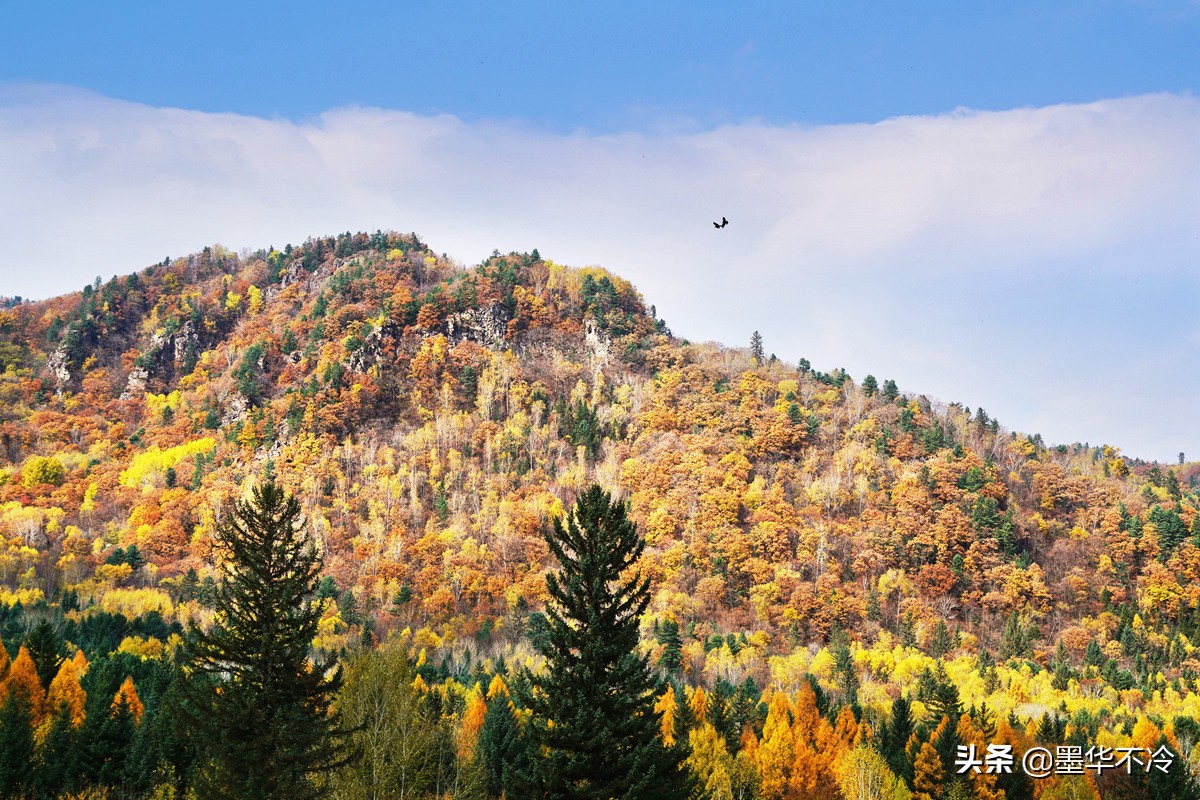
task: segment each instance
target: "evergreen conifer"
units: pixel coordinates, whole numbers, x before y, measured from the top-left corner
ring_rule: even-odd
[[[765,351],[761,334],[757,330],[753,332],[751,339],[751,356],[754,361],[756,366],[762,365],[764,362]]]
[[[621,577],[639,558],[645,546],[623,503],[616,502],[598,485],[583,492],[566,521],[556,518],[546,539],[562,570],[546,577],[552,602],[547,607],[547,633],[538,648],[547,659],[547,671],[534,678],[530,704],[534,712],[534,735],[548,755],[539,766],[539,780],[547,797],[627,800],[687,798],[693,793],[693,782],[684,765],[686,754],[682,743],[668,749],[659,738],[660,722],[654,710],[655,684],[646,656],[637,655],[639,619],[650,599],[648,577]]]
[[[342,762],[342,738],[336,715],[327,712],[343,678],[335,657],[313,664],[308,659],[322,609],[310,601],[316,591],[321,560],[302,534],[300,504],[271,480],[255,487],[249,502],[239,501],[217,531],[216,543],[225,557],[225,573],[215,590],[216,622],[210,631],[194,630],[188,654],[191,667],[209,680],[194,682],[211,690],[194,693],[189,714],[207,750],[198,786],[202,797],[239,798],[286,798],[293,800],[317,796],[310,777]]]

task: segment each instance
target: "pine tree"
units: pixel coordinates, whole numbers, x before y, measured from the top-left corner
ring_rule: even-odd
[[[637,655],[639,618],[650,601],[648,577],[621,578],[642,553],[644,544],[623,503],[615,502],[597,485],[583,492],[566,520],[557,517],[545,538],[562,571],[546,576],[552,603],[548,604],[546,637],[537,646],[548,662],[544,674],[532,678],[533,689],[528,701],[534,712],[533,734],[548,755],[540,765],[540,781],[548,797],[628,800],[686,798],[693,792],[690,775],[684,768],[685,746],[666,748],[660,738],[660,723],[654,711],[654,682],[647,657]]]
[[[62,636],[48,620],[43,618],[31,629],[26,637],[24,644],[34,662],[40,683],[44,687],[48,687],[56,675],[65,655],[65,649]]]
[[[659,641],[664,647],[659,663],[664,668],[670,670],[677,670],[682,664],[682,643],[678,622],[672,619],[668,619],[663,622],[658,638]]]
[[[502,692],[488,701],[486,714],[480,736],[479,747],[487,772],[487,789],[493,795],[515,798],[531,796],[530,777],[533,768],[528,740],[514,715],[511,701],[506,693]]]
[[[32,772],[32,782],[37,788],[37,796],[52,797],[62,796],[76,785],[84,750],[80,732],[72,722],[70,708],[63,703],[34,735],[40,742],[32,764],[27,762],[17,765]]]
[[[312,665],[308,658],[322,610],[309,601],[316,590],[321,561],[302,533],[300,504],[271,480],[254,488],[250,502],[239,501],[215,534],[216,545],[226,557],[226,572],[215,591],[216,621],[209,632],[194,630],[188,654],[191,667],[208,678],[209,691],[194,693],[190,717],[209,752],[197,786],[202,796],[229,798],[303,798],[317,796],[309,776],[328,770],[342,761],[342,739],[336,714],[328,714],[331,699],[341,685],[341,671],[334,658]]]
[[[881,751],[893,772],[908,781],[912,780],[912,766],[907,757],[905,749],[914,730],[914,725],[911,713],[911,705],[907,697],[901,696],[892,703],[892,722],[884,728],[885,734],[881,743]]]
[[[938,620],[929,643],[929,655],[935,659],[939,659],[944,656],[952,650],[954,645],[947,627],[943,620]]]
[[[757,330],[753,332],[751,339],[751,356],[754,361],[756,366],[763,364],[765,355],[763,340],[761,335]]]
[[[0,711],[0,797],[21,797],[30,780],[29,769],[34,757],[33,720],[30,704],[23,696],[11,692]]]

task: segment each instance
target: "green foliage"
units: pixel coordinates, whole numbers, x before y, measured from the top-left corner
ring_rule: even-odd
[[[0,710],[0,797],[13,798],[22,797],[31,777],[29,766],[33,763],[34,747],[31,710],[26,703],[15,695],[10,695]]]
[[[562,570],[547,576],[548,591],[553,601],[547,608],[548,632],[539,650],[547,659],[547,671],[534,678],[530,704],[533,709],[535,739],[547,752],[538,777],[550,796],[588,798],[684,798],[693,791],[681,748],[666,750],[658,736],[658,718],[652,707],[654,683],[646,657],[637,656],[638,620],[649,602],[649,577],[622,578],[622,574],[637,561],[645,546],[622,503],[614,502],[602,488],[593,485],[580,496],[565,522],[557,517],[545,539]]]
[[[359,756],[331,772],[328,781],[332,796],[346,800],[439,796],[450,782],[453,763],[451,732],[434,704],[412,686],[416,673],[405,646],[400,641],[391,641],[379,648],[359,653],[347,665],[344,685],[334,705],[350,731],[348,745]]]
[[[954,728],[963,711],[957,687],[948,677],[944,663],[939,661],[933,671],[924,673],[918,689],[918,696],[926,705],[935,724],[944,717],[951,721],[950,726]]]
[[[913,766],[906,753],[906,747],[915,729],[911,713],[911,704],[906,697],[900,696],[892,704],[892,720],[882,728],[880,750],[892,771],[910,783],[913,778]]]
[[[838,630],[831,637],[830,645],[834,656],[834,669],[842,696],[843,702],[852,707],[857,706],[857,693],[859,685],[859,681],[854,660],[849,648],[849,638],[844,631]]]
[[[761,335],[757,330],[752,333],[750,348],[752,358],[756,366],[761,365],[764,361],[764,349],[763,340]]]
[[[61,632],[48,619],[43,617],[29,632],[25,639],[24,644],[34,661],[42,688],[48,688],[56,674],[66,654],[65,644]]]
[[[954,643],[946,624],[943,620],[938,620],[935,626],[929,642],[929,655],[935,659],[943,657],[953,649]]]
[[[237,389],[253,407],[262,403],[266,389],[266,383],[263,374],[266,346],[264,342],[258,341],[247,348],[237,366],[232,373],[237,385]]]
[[[1005,660],[1016,658],[1028,657],[1032,655],[1032,645],[1036,638],[1036,630],[1031,626],[1023,623],[1017,613],[1013,612],[1008,619],[1003,633],[1000,650],[1000,659]]]
[[[664,648],[659,662],[662,667],[668,670],[676,670],[682,665],[682,640],[678,623],[672,619],[667,619],[661,624],[658,639]]]
[[[559,434],[568,440],[572,445],[585,447],[588,457],[594,459],[598,454],[604,436],[596,409],[581,399],[569,405],[560,403],[557,408],[559,423]]]
[[[968,492],[979,492],[988,482],[986,473],[984,469],[978,466],[972,466],[964,472],[957,482],[957,487]],[[983,499],[992,499],[990,498],[980,498]]]
[[[1149,511],[1148,521],[1153,524],[1157,532],[1164,557],[1173,551],[1188,538],[1189,529],[1175,509],[1169,509],[1156,505]],[[1173,471],[1170,475],[1174,475]]]
[[[194,695],[191,720],[207,754],[197,787],[202,797],[318,797],[310,776],[330,770],[345,759],[337,714],[326,713],[343,677],[334,657],[310,666],[309,653],[322,611],[308,601],[317,589],[320,560],[302,531],[299,503],[271,481],[254,487],[250,501],[239,501],[217,530],[216,545],[226,556],[226,572],[215,592],[216,621],[210,631],[193,630],[187,658],[192,667],[210,679],[212,690]]]
[[[972,507],[971,518],[977,530],[981,531],[993,531],[1001,524],[1001,517],[997,501],[993,497],[981,496]]]
[[[490,795],[515,798],[534,796],[534,761],[529,738],[517,720],[510,699],[502,693],[488,702],[487,711],[480,734],[479,753],[486,769],[487,789]]]
[[[135,573],[145,562],[136,544],[132,544],[127,548],[115,548],[108,556],[105,560],[105,564],[114,565],[128,564]]]

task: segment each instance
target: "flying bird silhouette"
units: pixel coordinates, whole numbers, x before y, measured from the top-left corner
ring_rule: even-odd
[[[723,216],[720,223],[714,222],[714,228],[720,229],[726,227],[728,224],[728,220]]]

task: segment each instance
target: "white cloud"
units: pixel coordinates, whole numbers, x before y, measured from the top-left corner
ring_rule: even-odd
[[[509,122],[469,124],[457,119],[351,106],[302,122],[148,107],[53,85],[0,86],[0,294],[50,296],[216,242],[235,248],[284,244],[343,230],[414,229],[436,249],[473,264],[495,249],[539,250],[562,263],[600,263],[632,279],[681,335],[743,344],[757,327],[781,356],[895,377],[907,388],[984,406],[1014,427],[1040,426],[1048,439],[1099,438],[1090,428],[1110,424],[1110,440],[1153,458],[1200,448],[1200,431],[1177,399],[1200,390],[1193,329],[1185,327],[1198,299],[1194,277],[1200,251],[1200,101],[1190,96],[1148,95],[1081,105],[889,119],[876,124],[806,127],[748,123],[704,131],[614,135],[552,134]],[[1162,367],[1142,355],[1173,342],[1174,383],[1151,390]],[[1109,374],[1114,357],[1126,365],[1121,386],[1083,387],[1080,376]],[[725,215],[732,224],[718,233],[709,222]],[[999,380],[997,364],[1013,370]]]

